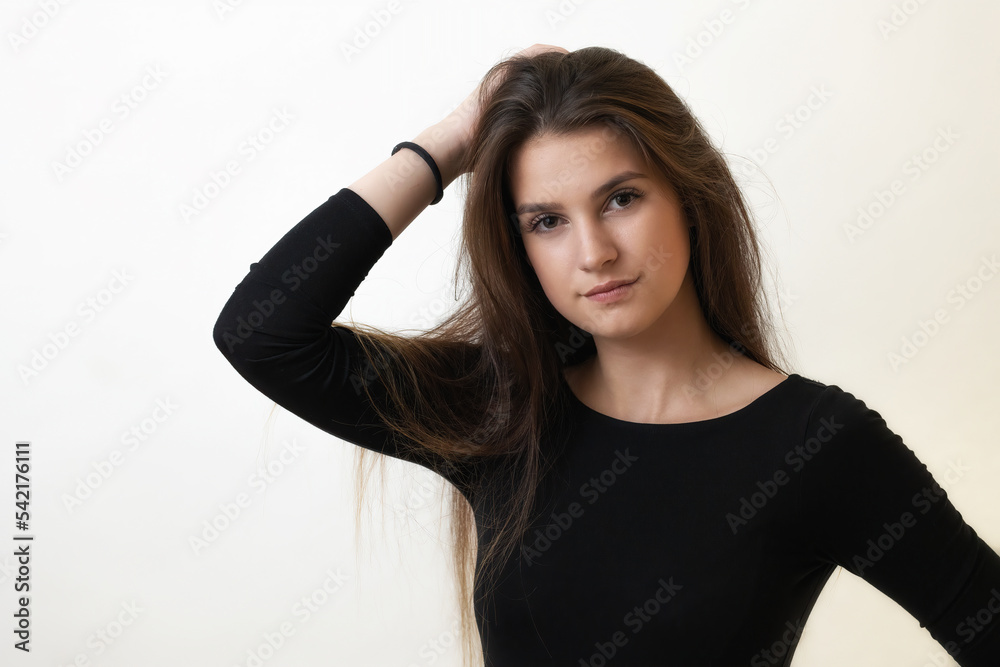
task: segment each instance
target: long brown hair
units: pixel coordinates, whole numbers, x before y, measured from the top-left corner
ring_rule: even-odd
[[[369,366],[386,389],[390,408],[378,411],[405,447],[432,452],[455,466],[488,459],[503,462],[502,473],[483,480],[471,502],[495,504],[484,525],[493,537],[484,545],[473,573],[476,527],[473,509],[456,486],[451,487],[452,532],[466,664],[473,664],[476,631],[472,600],[474,581],[495,574],[518,544],[528,525],[536,488],[545,470],[542,439],[565,431],[568,398],[562,370],[597,353],[592,338],[569,323],[550,305],[529,263],[511,214],[510,158],[527,141],[543,133],[563,134],[603,125],[625,135],[640,154],[674,186],[691,229],[691,266],[698,297],[708,324],[732,349],[778,372],[779,351],[761,282],[761,257],[750,211],[726,162],[690,110],[655,71],[615,50],[590,46],[569,53],[553,52],[515,56],[494,65],[482,79],[480,103],[481,115],[471,143],[470,172],[462,176],[466,187],[460,254],[455,277],[471,287],[464,301],[440,324],[416,336],[404,336],[369,327],[343,324],[357,333]],[[359,447],[357,478],[358,520],[368,451]]]

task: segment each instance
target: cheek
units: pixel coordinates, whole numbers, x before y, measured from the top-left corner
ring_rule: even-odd
[[[560,288],[566,286],[566,273],[561,259],[555,254],[537,250],[526,254],[526,258],[543,290],[550,302],[556,303],[561,299]]]
[[[666,265],[673,267],[686,266],[689,261],[691,248],[688,227],[681,221],[671,221],[669,226],[661,227],[646,238],[643,246],[646,250],[644,254],[645,264],[659,267]]]
[[[522,239],[523,254],[529,266],[537,273],[537,266],[542,266],[544,263],[541,258],[541,254],[538,248],[532,243],[530,239],[526,241]]]

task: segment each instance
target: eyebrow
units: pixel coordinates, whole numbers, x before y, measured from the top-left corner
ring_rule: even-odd
[[[597,188],[591,195],[591,199],[597,199],[616,186],[625,181],[635,178],[646,178],[645,174],[629,170],[618,174]],[[523,204],[517,207],[515,213],[519,216],[524,214],[560,208],[559,203],[547,202],[541,203],[529,203]]]

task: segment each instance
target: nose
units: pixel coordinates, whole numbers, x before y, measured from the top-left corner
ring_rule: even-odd
[[[609,233],[601,220],[590,217],[581,217],[576,226],[580,268],[586,271],[598,271],[617,257],[617,251],[613,237]]]

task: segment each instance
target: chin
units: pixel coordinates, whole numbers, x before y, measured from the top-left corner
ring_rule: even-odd
[[[580,328],[589,333],[596,338],[611,339],[628,339],[644,331],[646,327],[641,326],[637,324],[619,321],[615,321],[615,317],[612,313],[605,321],[597,323],[581,320],[581,324],[577,325]]]

